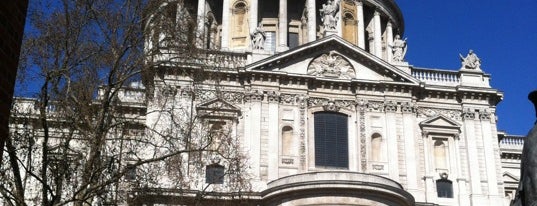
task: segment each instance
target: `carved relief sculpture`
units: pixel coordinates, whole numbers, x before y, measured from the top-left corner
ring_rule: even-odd
[[[350,79],[355,78],[355,71],[351,64],[345,59],[340,55],[334,52],[330,52],[329,54],[324,54],[319,57],[315,58],[310,64],[307,71],[309,75],[329,77],[341,78]]]

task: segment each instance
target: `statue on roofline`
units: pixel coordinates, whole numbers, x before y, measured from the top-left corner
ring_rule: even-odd
[[[392,59],[395,62],[402,62],[404,61],[404,57],[406,54],[407,48],[406,37],[404,40],[400,38],[400,35],[396,35],[392,46],[391,44],[393,56]]]
[[[481,65],[481,61],[473,51],[474,50],[469,50],[469,52],[466,57],[464,57],[460,54],[459,54],[462,64],[462,68],[460,69],[472,69],[481,70],[480,65]]]
[[[256,49],[263,50],[266,37],[265,35],[265,31],[264,31],[261,23],[259,23],[259,26],[250,34],[252,43],[252,49]]]
[[[339,9],[339,4],[340,0],[328,0],[327,3],[322,5],[322,9],[320,9],[321,21],[322,19],[324,29],[325,31],[329,30],[332,31],[336,30],[337,23],[338,19],[337,15],[336,15]]]

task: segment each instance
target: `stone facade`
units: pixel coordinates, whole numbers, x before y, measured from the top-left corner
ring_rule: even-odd
[[[401,13],[394,1],[335,1],[319,2],[308,0],[287,5],[287,0],[280,0],[278,5],[268,5],[266,1],[250,0],[225,0],[221,6],[200,0],[198,4],[198,19],[224,11],[214,18],[221,31],[214,39],[206,42],[221,50],[245,56],[236,60],[235,66],[212,65],[219,70],[202,70],[207,75],[220,74],[227,77],[218,81],[218,89],[210,87],[212,80],[196,81],[191,74],[202,67],[175,67],[173,72],[161,68],[165,75],[154,78],[155,91],[162,85],[170,85],[186,92],[196,85],[206,87],[196,96],[186,95],[177,98],[183,107],[203,105],[207,102],[224,102],[239,110],[232,128],[242,142],[241,148],[249,159],[253,190],[260,193],[261,202],[268,205],[305,205],[317,203],[334,204],[339,203],[400,205],[415,204],[462,205],[506,205],[506,193],[496,121],[496,106],[504,95],[489,85],[490,75],[484,72],[487,68],[480,68],[480,60],[472,51],[465,57],[461,56],[461,69],[457,71],[413,67],[404,60],[406,41],[401,38],[404,26]],[[319,146],[316,142],[316,115],[323,113],[345,115],[346,129],[345,153],[347,166],[343,167],[329,167],[317,164]],[[386,178],[386,183],[362,190],[396,202],[382,202],[368,196],[327,195],[323,193],[334,188],[350,194],[354,189],[345,185],[361,179],[367,180],[367,175]],[[327,181],[314,186],[306,186],[308,181],[318,177]],[[399,189],[394,193],[382,193],[383,189],[393,184]],[[198,24],[199,31],[208,31],[202,24]],[[259,38],[263,38],[263,46],[259,46]],[[148,107],[158,109],[150,101]],[[245,30],[253,32],[251,36],[246,35]],[[292,185],[303,183],[299,189]],[[168,59],[161,56],[153,59]]]
[[[128,192],[128,205],[189,205],[197,201],[207,205],[490,205],[508,205],[518,178],[521,138],[507,135],[497,130],[496,106],[503,99],[503,93],[489,85],[490,75],[480,65],[480,60],[473,51],[461,59],[461,68],[457,70],[443,70],[415,67],[405,61],[406,44],[402,14],[395,2],[390,0],[338,0],[332,1],[298,0],[289,5],[287,0],[271,1],[256,0],[186,1],[164,4],[162,8],[175,13],[172,23],[181,26],[183,18],[195,18],[196,37],[184,42],[177,42],[148,23],[146,49],[150,65],[157,65],[147,69],[143,84],[123,91],[119,97],[126,107],[136,110],[136,119],[149,128],[142,132],[128,134],[142,136],[149,142],[168,141],[167,136],[177,135],[177,146],[194,141],[205,142],[207,136],[182,135],[185,128],[176,127],[173,123],[188,123],[194,116],[200,120],[195,126],[206,132],[213,141],[206,148],[217,150],[228,141],[238,141],[231,150],[237,150],[241,159],[224,159],[217,155],[201,157],[195,153],[180,154],[178,158],[190,164],[195,157],[204,165],[196,170],[184,165],[189,175],[174,176],[167,173],[155,178],[152,186],[129,184],[144,177],[133,175],[123,182],[118,190]],[[233,169],[221,165],[233,165],[234,161],[245,163],[240,167],[247,188],[238,188]],[[139,147],[135,152],[139,161],[159,151]],[[224,169],[215,172],[221,179],[210,179],[210,168]],[[135,160],[125,157],[126,162]]]

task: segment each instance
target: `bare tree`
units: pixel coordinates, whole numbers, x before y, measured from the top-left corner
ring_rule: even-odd
[[[218,105],[199,109],[198,90],[213,91],[213,97],[218,100],[221,94],[219,88],[220,70],[241,64],[225,54],[197,49],[196,19],[190,7],[182,1],[155,1],[133,0],[125,1],[103,0],[59,0],[53,1],[33,2],[30,7],[31,30],[26,33],[23,49],[25,68],[21,74],[34,77],[23,79],[41,85],[35,99],[17,99],[11,120],[11,136],[2,152],[5,162],[0,169],[0,195],[7,205],[90,205],[111,202],[140,201],[129,197],[130,194],[149,195],[156,190],[171,190],[186,201],[201,202],[208,198],[236,199],[250,191],[249,177],[246,171],[247,159],[241,152],[238,138],[232,128],[236,117],[214,118],[224,111]],[[160,78],[169,68],[190,68],[188,75],[193,79],[189,92],[179,92]],[[210,165],[215,166],[217,177],[205,177],[205,172]],[[226,183],[224,187],[212,184],[224,176]]]

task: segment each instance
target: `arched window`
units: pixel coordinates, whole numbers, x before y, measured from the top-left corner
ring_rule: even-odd
[[[343,17],[343,38],[348,41],[354,44],[356,44],[357,40],[357,22],[353,15],[350,13],[345,13]]]
[[[225,132],[223,127],[225,124],[225,122],[221,122],[219,121],[217,122],[212,122],[211,124],[209,137],[208,142],[210,146],[210,149],[215,150],[216,150],[220,149],[222,141],[225,135]]]
[[[332,112],[319,112],[314,114],[314,133],[315,155],[315,166],[325,167],[348,168],[348,117],[343,114]]]
[[[286,126],[282,128],[282,132],[281,136],[282,140],[282,155],[289,156],[293,155],[294,154],[293,132],[293,128],[289,126]]]
[[[374,133],[371,137],[371,157],[370,155],[371,161],[381,161],[383,160],[382,149],[382,136],[379,134],[378,133]]]
[[[434,163],[436,168],[439,169],[448,169],[447,156],[447,146],[445,141],[437,139],[437,140],[434,141],[434,147],[433,151],[434,155]]]
[[[437,196],[443,198],[453,198],[453,190],[452,181],[445,179],[440,179],[436,181],[437,192]]]
[[[245,2],[241,1],[237,1],[234,5],[232,11],[232,26],[231,30],[232,36],[231,34],[232,40],[232,46],[245,46],[246,44],[246,40],[248,32],[247,25],[247,6]]]

